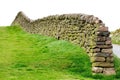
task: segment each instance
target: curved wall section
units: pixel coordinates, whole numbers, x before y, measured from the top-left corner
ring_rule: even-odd
[[[111,38],[109,37],[110,33],[108,30],[108,26],[107,28],[102,21],[98,18],[93,16],[94,15],[78,14],[70,14],[56,15],[45,17],[41,19],[35,20],[33,21],[31,20],[22,13],[24,12],[19,12],[12,24],[13,25],[19,25],[26,31],[30,33],[37,34],[39,34],[54,37],[58,39],[61,39],[69,41],[72,43],[76,44],[86,49],[86,51],[90,57],[90,58],[92,65],[92,69],[93,73],[101,73],[109,75],[114,74],[115,74],[114,66],[113,61],[113,56],[112,47]]]

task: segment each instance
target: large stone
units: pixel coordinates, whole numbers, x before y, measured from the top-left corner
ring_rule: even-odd
[[[106,41],[107,39],[108,41],[111,40],[111,37],[107,37]]]
[[[102,23],[102,20],[97,19],[95,22],[97,24]]]
[[[104,43],[108,45],[113,43],[111,41],[111,40],[108,40]]]
[[[95,41],[106,41],[107,38],[105,37],[97,36],[97,40]]]
[[[105,57],[91,57],[91,62],[104,62],[105,61]]]
[[[108,27],[100,26],[98,29],[98,31],[108,31]]]
[[[96,49],[92,49],[92,52],[100,52],[100,48],[94,48]]]
[[[113,53],[112,49],[103,49],[100,51],[104,53],[108,53],[112,54]]]
[[[110,57],[114,57],[114,54],[110,54]]]
[[[104,45],[106,43],[104,42],[98,42],[97,40],[96,44],[99,45]]]
[[[91,65],[94,67],[101,67],[110,68],[114,66],[114,64],[109,62],[95,62]]]
[[[108,37],[110,33],[111,32],[106,31],[104,32],[97,32],[98,37],[99,36],[103,36]]]
[[[116,73],[114,68],[104,68],[103,70],[103,74],[108,75],[115,75]]]
[[[106,60],[106,62],[113,62],[114,58],[112,57],[107,57]]]
[[[96,47],[106,49],[114,47],[111,45],[96,45]]]
[[[110,56],[110,54],[102,53],[95,53],[91,56],[102,57],[106,57]]]
[[[103,72],[103,68],[99,67],[93,67],[92,70],[92,72],[97,73],[102,73]]]

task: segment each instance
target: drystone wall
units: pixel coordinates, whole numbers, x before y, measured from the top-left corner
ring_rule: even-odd
[[[93,73],[102,73],[108,75],[115,74],[114,66],[113,61],[113,54],[112,49],[111,38],[109,37],[110,33],[108,30],[108,26],[107,28],[102,21],[103,20],[97,19],[99,18],[92,16],[94,15],[78,14],[67,14],[59,15],[49,16],[41,19],[35,20],[31,20],[22,13],[24,12],[19,12],[12,24],[13,25],[19,25],[26,31],[30,33],[37,34],[45,35],[57,38],[58,39],[66,40],[78,45],[84,48],[90,57],[90,58],[92,65],[92,69]]]

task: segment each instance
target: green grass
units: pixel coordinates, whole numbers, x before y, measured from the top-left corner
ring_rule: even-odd
[[[120,45],[120,40],[118,40],[115,38],[116,39],[112,39],[112,43],[115,44],[116,44]]]
[[[112,43],[117,44],[119,44],[120,46],[120,29],[115,30],[117,31],[111,32],[112,38]]]
[[[63,40],[59,40],[59,41],[53,38],[39,35],[35,34],[30,34],[23,31],[18,27],[10,26],[12,27],[0,27],[0,80],[97,80],[109,80],[120,79],[120,58],[119,60],[116,56],[115,59],[115,67],[117,71],[117,75],[115,76],[110,76],[96,75],[92,75],[91,68],[91,64],[88,56],[86,52],[81,48],[80,47]]]
[[[116,44],[120,45],[120,35],[114,36],[113,34],[112,39],[112,43],[115,44]]]

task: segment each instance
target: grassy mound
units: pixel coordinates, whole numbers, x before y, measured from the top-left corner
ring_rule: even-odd
[[[117,71],[117,75],[116,76],[112,76],[94,75],[93,77],[91,70],[91,64],[89,58],[87,54],[83,49],[78,46],[72,44],[66,41],[60,40],[59,41],[53,38],[39,35],[35,34],[30,34],[23,31],[18,27],[12,27],[0,27],[0,56],[0,80],[92,80],[96,79],[105,80],[109,80],[120,79],[120,61],[119,59],[115,57],[115,66]]]

